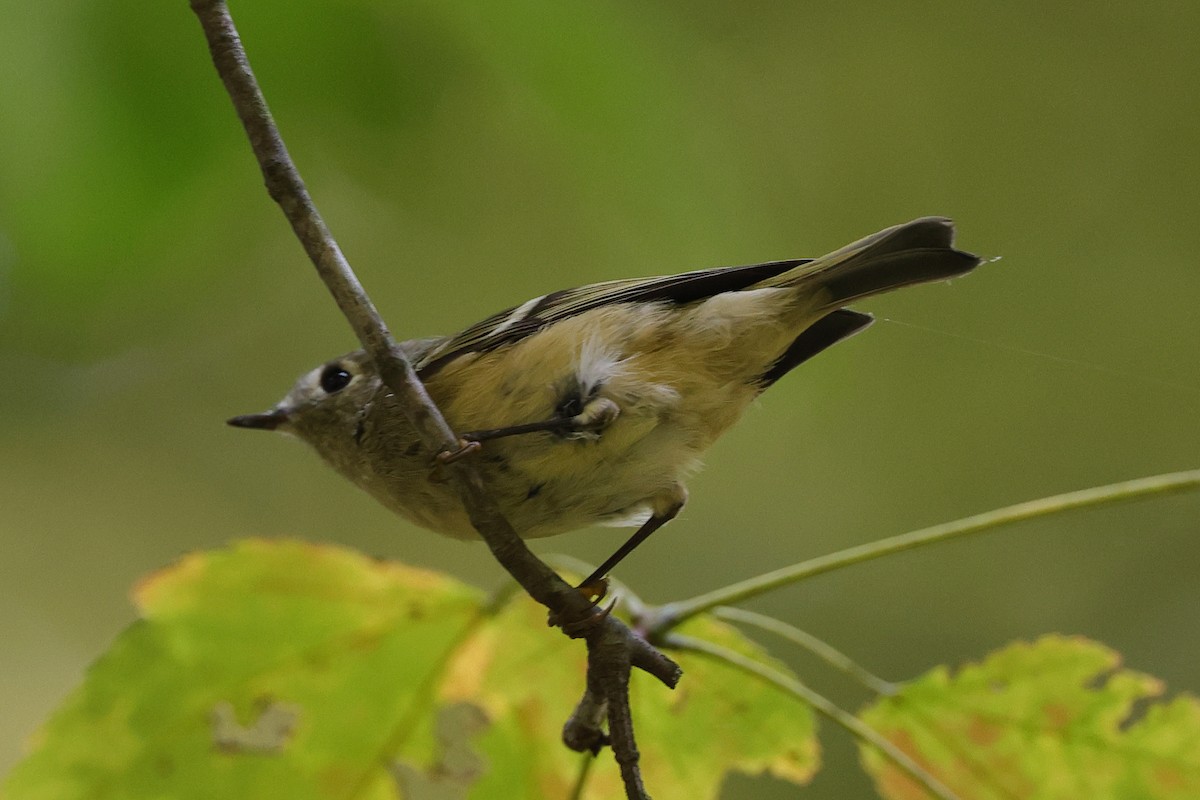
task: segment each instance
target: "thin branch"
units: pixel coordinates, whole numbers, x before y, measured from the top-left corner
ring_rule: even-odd
[[[582,800],[589,776],[596,759],[595,755],[586,751],[581,756],[581,761],[580,768],[570,794],[566,800]]]
[[[649,799],[641,777],[639,766],[640,756],[634,737],[634,727],[629,700],[629,683],[631,668],[629,653],[626,649],[606,642],[593,642],[589,640],[589,663],[586,695],[601,695],[608,710],[609,737],[614,756],[619,766],[627,797]]]
[[[224,0],[189,0],[202,26],[213,61],[244,127],[271,197],[278,203],[325,284],[422,441],[433,454],[458,449],[459,440],[425,390],[409,361],[398,347],[319,214],[285,146],[255,78]],[[570,586],[530,551],[486,493],[479,471],[468,457],[450,466],[447,470],[471,521],[495,557],[532,597],[547,607],[560,619],[583,619],[593,612],[591,602]],[[607,616],[590,627],[587,633],[589,657],[598,652],[610,658],[620,650],[625,668],[624,678],[609,669],[599,671],[608,681],[603,687],[610,709],[622,705],[611,701],[624,690],[624,709],[628,710],[628,670],[630,665],[646,670],[672,688],[681,675],[678,665],[646,643],[615,617]],[[630,752],[615,752],[624,774],[629,763],[635,773],[637,758],[630,728],[627,742]]]
[[[589,686],[574,710],[564,725],[562,739],[567,747],[578,752],[596,755],[610,740],[603,727],[604,722],[608,715],[607,702]]]
[[[1022,503],[847,549],[786,567],[685,600],[667,604],[655,610],[645,625],[652,635],[658,636],[690,618],[718,606],[735,604],[776,589],[811,577],[888,555],[950,540],[1032,519],[1084,508],[1103,506],[1200,489],[1200,469],[1153,476],[1066,493]]]
[[[842,673],[874,693],[885,696],[892,696],[899,690],[896,684],[878,677],[846,655],[823,640],[790,624],[764,614],[736,608],[722,606],[713,610],[713,615],[720,619],[753,626],[776,635],[803,648],[837,671]]]
[[[251,69],[226,4],[221,0],[191,0],[191,5],[203,25],[215,66],[234,104],[260,166],[268,192],[280,206],[320,276],[361,343],[378,368],[385,384],[394,392],[425,445],[434,453],[457,449],[458,439],[429,397],[352,270],[316,208],[286,148]],[[486,495],[476,467],[465,458],[450,471],[472,521],[500,561],[536,600],[557,610],[574,604],[581,614],[587,608],[570,597],[578,594],[533,556]]]
[[[904,752],[852,714],[840,708],[796,679],[736,651],[702,639],[670,633],[663,642],[668,646],[710,656],[766,681],[805,703],[861,741],[874,748],[925,789],[929,794],[942,800],[959,800],[958,796]]]

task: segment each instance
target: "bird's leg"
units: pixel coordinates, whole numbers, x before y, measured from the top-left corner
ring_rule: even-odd
[[[652,516],[620,547],[575,588],[593,604],[591,612],[579,619],[564,619],[557,614],[551,613],[548,620],[549,625],[559,627],[571,637],[585,636],[591,629],[609,615],[616,604],[615,600],[605,607],[595,606],[607,593],[608,585],[607,574],[612,569],[653,533],[676,516],[686,501],[686,491],[683,486],[676,484],[668,492],[652,500]]]
[[[431,479],[440,482],[446,480],[441,467],[482,450],[482,442],[511,436],[537,432],[552,432],[560,435],[581,434],[598,434],[612,423],[620,413],[620,407],[612,400],[605,397],[594,397],[578,413],[568,416],[560,416],[536,422],[498,428],[473,431],[461,434],[458,449],[441,451],[436,457]]]
[[[534,432],[552,432],[564,435],[575,433],[598,433],[612,423],[620,413],[619,405],[607,397],[596,397],[586,403],[579,413],[569,416],[562,416],[536,422],[491,429],[473,431],[462,434],[462,438],[468,442],[478,442]]]
[[[596,592],[597,587],[602,586],[608,573],[652,534],[677,516],[686,501],[686,492],[682,486],[676,486],[669,500],[661,503],[661,508],[655,510],[651,517],[623,544],[587,577],[578,585],[577,589],[598,599],[603,596],[603,591]]]

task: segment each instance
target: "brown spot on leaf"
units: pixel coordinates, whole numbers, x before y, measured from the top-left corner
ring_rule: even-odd
[[[210,715],[212,743],[221,751],[234,754],[242,753],[273,754],[282,751],[293,733],[300,716],[299,706],[264,699],[260,701],[257,716],[245,726],[239,724],[232,702],[219,701],[213,708]]]
[[[1043,706],[1043,714],[1049,727],[1054,730],[1061,731],[1070,725],[1074,718],[1072,710],[1066,705],[1059,703],[1049,703]]]
[[[975,744],[985,747],[989,746],[1001,738],[1004,729],[995,723],[984,719],[978,716],[972,716],[968,721],[966,733],[968,738]]]

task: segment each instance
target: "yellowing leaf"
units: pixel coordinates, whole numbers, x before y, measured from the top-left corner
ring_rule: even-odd
[[[673,653],[685,671],[677,690],[669,691],[653,678],[636,670],[632,677],[631,702],[645,781],[654,798],[692,800],[717,797],[724,776],[733,769],[751,774],[766,772],[800,784],[810,779],[820,763],[812,712],[801,702],[722,663],[691,653]],[[580,643],[546,634],[544,609],[522,596],[507,606],[461,648],[449,665],[438,691],[443,702],[470,702],[485,710],[493,726],[477,741],[493,764],[510,763],[519,767],[512,772],[496,771],[482,778],[471,797],[566,797],[580,767],[580,756],[565,749],[558,741],[561,726],[577,702],[584,683],[586,664]],[[684,634],[713,641],[786,670],[728,626],[705,617],[680,628]],[[592,774],[583,798],[622,797],[619,775],[606,752]]]
[[[444,576],[366,558],[343,549],[299,542],[240,541],[227,550],[195,554],[142,582],[135,594],[141,619],[122,634],[40,732],[29,755],[3,784],[9,800],[109,800],[156,797],[375,800],[446,800],[566,797],[583,759],[560,744],[561,729],[584,685],[585,647],[546,627],[544,610],[520,595],[497,611],[489,609],[481,593]],[[798,783],[809,779],[818,764],[812,717],[804,705],[715,661],[685,654],[683,683],[674,693],[643,674],[633,676],[633,705],[646,781],[659,800],[715,798],[728,770],[767,771]],[[701,618],[687,630],[758,658],[766,657],[727,626]],[[620,797],[616,764],[604,752],[583,797]]]
[[[375,797],[365,792],[389,751],[413,726],[412,718],[426,707],[431,675],[479,617],[481,594],[451,580],[400,565],[380,563],[342,549],[291,542],[245,541],[227,550],[193,555],[141,584],[135,596],[143,619],[130,627],[89,671],[86,680],[45,726],[33,753],[14,770],[4,789],[13,800],[89,798],[285,798]],[[289,715],[288,723],[263,730],[264,717],[282,713]]]
[[[1159,696],[1164,687],[1152,677],[1119,668],[1119,655],[1101,645],[1082,638],[1047,636],[1032,644],[1014,644],[953,675],[943,666],[935,669],[864,711],[862,718],[942,780],[964,800],[1126,800],[1193,800],[1200,797],[1200,703],[1190,696],[1151,705],[1139,719],[1140,703]],[[861,747],[862,760],[885,798],[915,800],[929,795],[870,748]]]

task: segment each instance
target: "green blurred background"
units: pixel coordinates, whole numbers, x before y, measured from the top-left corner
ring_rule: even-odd
[[[532,295],[595,280],[822,253],[875,230],[926,213],[955,217],[964,249],[1003,259],[956,283],[918,288],[863,304],[885,321],[779,383],[711,454],[685,513],[622,567],[620,575],[651,600],[675,599],[837,548],[1045,494],[1200,465],[1197,297],[1200,290],[1200,108],[1195,101],[1197,3],[1047,4],[708,2],[335,2],[265,0],[233,5],[246,44],[284,134],[325,215],[389,323],[401,335],[443,334]],[[495,586],[502,575],[484,549],[411,529],[336,477],[294,441],[225,428],[224,418],[272,404],[299,372],[355,344],[263,187],[185,1],[6,4],[0,56],[0,770],[15,761],[25,739],[132,616],[128,587],[185,552],[248,536],[293,536],[340,543]],[[889,678],[906,678],[935,664],[976,658],[1007,641],[1056,630],[1099,638],[1179,691],[1200,689],[1198,496],[1186,496],[1057,518],[828,575],[753,603],[828,639]],[[866,796],[847,737],[824,725],[829,765],[805,797]],[[620,537],[600,528],[540,544],[598,561]],[[782,649],[809,682],[852,707],[864,698],[798,654]],[[794,790],[766,779],[731,778],[728,798],[793,796]]]

